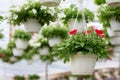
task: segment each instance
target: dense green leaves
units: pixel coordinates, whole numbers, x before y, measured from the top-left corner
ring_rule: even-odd
[[[106,2],[106,0],[94,0],[94,3],[98,5],[105,4]]]
[[[55,46],[57,47],[54,47],[51,54],[53,55],[51,56],[55,56],[59,58],[57,59],[63,59],[65,63],[66,62],[69,61],[70,58],[78,52],[80,52],[85,55],[86,54],[93,54],[97,56],[97,58],[103,58],[108,57],[109,53],[108,52],[108,48],[105,40],[98,36],[93,32],[94,33],[92,33],[88,35],[83,34],[79,33],[76,34],[70,37],[70,38],[63,41],[58,45]]]
[[[22,39],[28,41],[31,39],[31,34],[26,32],[23,30],[16,30],[13,36],[15,40],[16,39],[19,39],[17,38]]]
[[[63,10],[65,15],[66,16],[62,18],[62,19],[65,24],[71,19],[75,19],[77,17],[77,20],[80,22],[82,19],[82,12],[78,10],[78,8],[74,6],[76,5],[71,5],[70,8],[66,8]],[[84,9],[85,18],[87,22],[95,20],[94,19],[94,14],[88,9]],[[77,16],[77,15],[78,15],[79,16]]]
[[[106,4],[105,4],[103,5],[102,5],[98,8],[98,12],[97,16],[98,16],[100,22],[103,23],[104,26],[106,27],[110,26],[110,19],[114,17],[117,19],[115,20],[120,22],[120,7],[111,7]]]
[[[63,39],[67,38],[68,36],[68,29],[66,27],[54,26],[46,26],[48,27],[43,27],[42,31],[42,35],[47,38],[59,37]]]

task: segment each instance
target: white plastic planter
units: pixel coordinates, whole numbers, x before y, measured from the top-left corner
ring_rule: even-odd
[[[45,46],[45,47],[39,49],[39,54],[42,55],[48,55],[49,53],[49,47]]]
[[[13,55],[16,56],[22,56],[24,54],[24,50],[23,49],[13,48]]]
[[[84,26],[83,21],[82,19],[79,23],[76,19],[76,21],[75,23],[75,19],[72,19],[68,21],[68,25],[69,31],[74,30],[72,29],[76,29],[80,32],[83,32],[84,30],[85,24]]]
[[[40,55],[34,55],[32,58],[33,61],[39,61],[40,59]]]
[[[120,36],[116,36],[118,37],[111,37],[110,40],[111,44],[114,45],[120,45]]]
[[[40,0],[41,4],[45,6],[51,7],[58,6],[60,4],[61,0]]]
[[[107,28],[107,32],[109,36],[109,37],[120,36],[120,31],[116,32],[115,32],[109,27]]]
[[[106,0],[106,3],[110,5],[111,6],[116,7],[120,7],[120,0]]]
[[[119,54],[120,50],[120,46],[114,46],[113,49],[114,52],[118,52]]]
[[[23,39],[18,39],[16,41],[15,40],[16,48],[21,49],[26,49],[28,46],[28,41],[22,40]]]
[[[40,31],[41,27],[41,26],[36,19],[28,19],[24,24],[24,26],[27,32],[31,32],[32,33],[33,32],[38,33]]]
[[[56,37],[48,39],[48,42],[50,46],[51,47],[55,46],[57,44],[61,43],[61,38],[59,37]]]
[[[73,75],[92,75],[93,72],[95,67],[96,61],[96,56],[94,55],[89,55],[91,54],[85,55],[84,55],[79,52],[74,56],[72,57],[70,61],[70,65],[71,71]]]
[[[120,31],[120,22],[116,21],[116,19],[115,18],[111,18],[110,20],[110,24],[113,31]]]

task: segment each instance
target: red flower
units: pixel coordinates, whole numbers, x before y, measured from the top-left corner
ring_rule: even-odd
[[[4,56],[1,54],[0,57],[0,59]]]
[[[88,30],[83,33],[85,34],[90,34],[91,30]]]
[[[79,31],[75,29],[73,30],[72,30],[68,33],[71,35],[73,35],[77,33]]]
[[[98,36],[103,37],[104,37],[104,35],[103,30],[100,30],[96,29],[95,31]]]

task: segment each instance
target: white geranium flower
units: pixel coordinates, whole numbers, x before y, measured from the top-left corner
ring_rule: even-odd
[[[32,9],[32,13],[35,14],[37,13],[36,9]]]
[[[13,16],[13,20],[14,18],[16,20],[18,17],[18,15],[14,14]]]

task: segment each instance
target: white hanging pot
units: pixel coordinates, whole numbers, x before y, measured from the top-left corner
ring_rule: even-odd
[[[54,37],[49,39],[48,40],[49,46],[52,47],[56,45],[57,44],[61,43],[61,38],[59,37]]]
[[[111,6],[116,7],[120,7],[120,0],[106,0],[106,3]]]
[[[49,47],[45,46],[45,47],[39,49],[39,54],[42,55],[48,55],[50,50]]]
[[[21,49],[26,49],[28,46],[28,41],[27,41],[20,39],[16,39],[15,44],[16,44],[16,48]]]
[[[24,54],[24,50],[23,49],[13,48],[13,55],[16,56],[22,56]]]
[[[74,30],[72,29],[76,29],[80,32],[83,32],[84,30],[85,25],[84,24],[82,19],[79,23],[76,19],[76,21],[75,23],[75,19],[72,19],[68,21],[68,25],[69,31]]]
[[[119,54],[120,50],[120,46],[114,46],[113,49],[114,52],[118,52]]]
[[[96,62],[96,58],[97,59],[95,55],[89,55],[91,54],[84,55],[80,53],[82,52],[78,52],[77,54],[72,57],[70,61],[70,65],[71,71],[73,75],[92,75],[93,72],[95,67]]]
[[[120,36],[116,36],[118,37],[111,37],[110,40],[111,44],[114,45],[120,45]]]
[[[120,31],[120,22],[116,21],[116,19],[115,18],[111,18],[110,20],[110,24],[113,31]]]
[[[109,37],[120,36],[120,31],[114,32],[116,31],[114,31],[109,27],[107,28],[107,32],[109,36]]]
[[[40,59],[40,55],[37,54],[33,56],[32,59],[34,61],[39,61]]]
[[[61,0],[40,0],[41,4],[44,6],[52,7],[57,6],[60,4]]]
[[[27,19],[27,20],[24,24],[24,26],[27,32],[31,32],[32,33],[33,32],[38,33],[40,31],[41,27],[40,23],[35,19]]]

